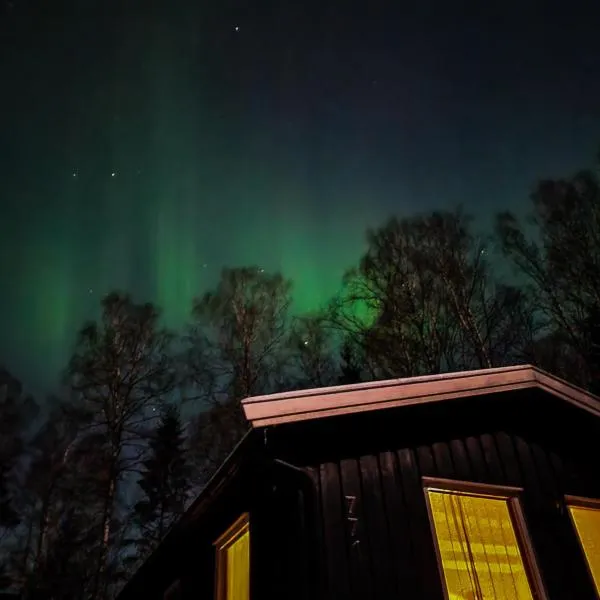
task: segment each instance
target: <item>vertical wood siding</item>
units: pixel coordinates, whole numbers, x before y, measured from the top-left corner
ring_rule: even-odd
[[[583,555],[561,500],[565,494],[600,497],[600,482],[591,462],[582,464],[578,458],[556,453],[537,443],[515,434],[499,431],[475,436],[466,436],[428,444],[325,462],[310,469],[316,491],[319,519],[322,524],[322,547],[317,550],[322,558],[324,596],[330,598],[371,600],[442,599],[443,592],[422,484],[422,476],[523,487],[522,506],[537,562],[549,598],[575,598],[583,600],[596,598]]]

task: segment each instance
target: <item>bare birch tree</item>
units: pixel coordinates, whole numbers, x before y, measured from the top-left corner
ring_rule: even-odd
[[[143,443],[150,423],[158,417],[157,409],[173,391],[176,384],[176,376],[170,352],[173,336],[159,326],[159,314],[151,304],[136,304],[126,295],[112,293],[103,300],[101,320],[89,324],[81,330],[76,348],[68,368],[68,377],[76,406],[87,415],[90,427],[89,440],[92,435],[98,455],[103,458],[96,469],[102,490],[102,503],[99,522],[100,549],[93,591],[93,598],[104,598],[106,590],[106,570],[111,558],[111,539],[114,534],[114,526],[118,519],[117,504],[120,488],[124,475],[138,464],[143,451]]]
[[[199,387],[198,396],[204,402],[203,410],[193,425],[192,444],[200,479],[205,479],[227,455],[246,430],[246,426],[239,401],[248,396],[274,391],[283,377],[287,358],[287,338],[289,330],[289,315],[291,283],[279,274],[269,274],[257,267],[224,269],[215,290],[206,293],[193,304],[194,322],[189,340],[189,366],[191,379]]]
[[[513,362],[520,353],[520,336],[530,327],[530,313],[527,298],[516,288],[498,282],[486,257],[486,248],[472,232],[469,218],[459,210],[401,219],[392,218],[381,228],[368,232],[368,248],[359,265],[346,274],[343,290],[332,306],[332,320],[356,343],[362,346],[373,377],[397,377],[471,368],[484,368]]]
[[[534,292],[547,334],[534,349],[534,360],[581,385],[589,385],[592,378],[595,344],[593,339],[594,323],[600,310],[600,179],[597,171],[586,170],[570,178],[541,181],[532,195],[532,211],[526,221],[520,222],[512,213],[501,213],[497,219],[497,234],[504,253]],[[561,347],[560,352],[550,351],[557,342]]]

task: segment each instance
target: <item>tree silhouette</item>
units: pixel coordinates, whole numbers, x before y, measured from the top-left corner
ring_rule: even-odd
[[[73,392],[72,408],[82,413],[89,423],[88,441],[93,441],[94,455],[99,460],[94,470],[102,499],[98,534],[101,541],[94,587],[94,597],[105,597],[107,583],[105,575],[111,559],[111,541],[116,532],[115,524],[118,520],[117,505],[119,491],[124,475],[138,464],[143,453],[148,427],[158,416],[157,409],[173,391],[176,384],[176,375],[170,352],[173,335],[158,326],[159,312],[150,304],[136,304],[126,295],[112,293],[102,301],[102,317],[99,322],[90,323],[81,330],[76,348],[68,369],[68,381]]]
[[[296,388],[323,387],[335,384],[338,376],[338,370],[335,359],[335,340],[329,327],[324,317],[319,315],[306,315],[295,319],[290,330],[289,341],[290,365],[288,378],[285,383],[287,388]]]
[[[56,536],[61,514],[74,504],[73,489],[73,478],[68,472],[71,465],[70,454],[77,437],[77,424],[66,416],[60,403],[50,398],[51,409],[46,419],[30,441],[27,449],[29,468],[20,487],[19,504],[23,530],[27,533],[23,537],[23,543],[17,546],[13,552],[13,570],[17,579],[21,582],[26,598],[33,595],[49,583],[43,579],[49,573],[46,569],[53,540]],[[55,588],[57,575],[52,575]]]
[[[368,248],[358,267],[347,272],[343,291],[332,306],[332,317],[348,338],[363,348],[367,365],[377,378],[407,376],[470,368],[497,366],[514,360],[522,352],[521,339],[530,326],[530,308],[526,297],[520,290],[497,281],[486,258],[486,246],[471,231],[471,219],[458,210],[403,219],[391,219],[381,228],[368,232]]]
[[[16,472],[19,466],[19,461],[25,449],[25,436],[33,420],[37,416],[39,408],[33,398],[24,394],[21,383],[6,370],[0,367],[0,541],[6,535],[7,531],[17,526],[20,520],[14,502],[15,492],[18,486],[15,480]]]
[[[557,364],[540,364],[577,383],[586,386],[591,383],[594,358],[589,332],[589,326],[600,306],[600,183],[597,173],[588,169],[568,179],[548,180],[540,182],[532,196],[532,212],[526,223],[520,223],[512,213],[501,213],[497,219],[497,232],[504,254],[532,288],[538,301],[538,314],[547,336],[560,339],[567,348],[564,352],[570,359]]]
[[[364,358],[360,356],[360,348],[353,344],[350,339],[343,340],[340,356],[340,373],[338,377],[338,384],[342,385],[360,383],[365,381],[364,369],[363,368]]]
[[[177,518],[183,514],[189,486],[189,471],[185,454],[185,440],[179,412],[175,406],[167,405],[155,430],[150,438],[149,447],[149,456],[144,460],[142,474],[137,484],[144,494],[134,507],[135,520],[141,532],[136,544],[141,558],[147,555],[154,549]]]
[[[205,294],[195,302],[193,310],[194,322],[188,339],[189,349],[186,359],[189,378],[195,385],[198,392],[197,396],[206,408],[191,425],[191,444],[199,484],[206,480],[230,452],[248,428],[239,403],[245,397],[277,390],[285,376],[285,369],[289,362],[287,346],[290,323],[289,316],[291,283],[278,274],[265,273],[261,268],[250,267],[237,269],[224,269],[215,290]]]

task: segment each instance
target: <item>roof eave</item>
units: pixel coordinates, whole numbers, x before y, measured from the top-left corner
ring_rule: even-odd
[[[560,379],[530,365],[518,366],[400,379],[315,389],[249,398],[242,402],[245,415],[253,427],[261,427],[403,406],[412,406],[474,396],[481,396],[524,389],[539,388],[600,417],[600,400],[587,392]]]

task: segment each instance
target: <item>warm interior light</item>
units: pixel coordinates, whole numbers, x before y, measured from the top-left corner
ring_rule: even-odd
[[[533,600],[530,584],[515,532],[507,499],[429,490],[428,493],[436,537],[448,594],[451,600],[489,600],[502,598],[508,600]]]
[[[217,555],[216,600],[249,600],[250,592],[250,536],[248,516],[244,514],[215,543]]]
[[[597,591],[600,595],[600,509],[596,508],[570,505],[569,509],[588,563],[589,568],[596,586]]]

